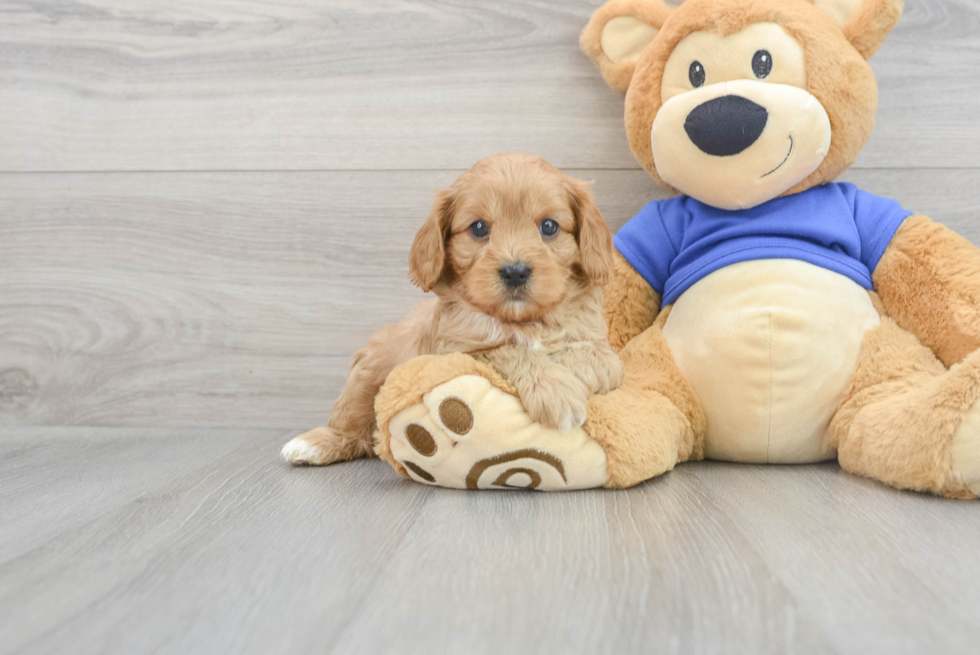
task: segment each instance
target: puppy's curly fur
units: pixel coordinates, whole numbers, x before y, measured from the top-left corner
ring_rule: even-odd
[[[282,456],[295,463],[323,464],[373,455],[374,399],[391,370],[417,355],[465,352],[493,366],[512,382],[532,420],[566,431],[584,422],[588,396],[608,392],[623,383],[623,365],[609,345],[602,310],[602,288],[613,270],[613,239],[586,183],[568,177],[542,159],[524,154],[503,154],[481,160],[445,190],[438,192],[429,218],[417,234],[410,253],[410,279],[425,291],[433,291],[438,298],[421,302],[403,322],[382,328],[352,359],[349,378],[326,427],[317,428],[288,442]]]

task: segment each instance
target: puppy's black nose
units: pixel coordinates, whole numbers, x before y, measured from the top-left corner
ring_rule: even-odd
[[[685,122],[685,130],[693,143],[706,154],[717,156],[730,156],[740,153],[750,146],[760,137],[767,123],[768,113],[765,108],[746,98],[734,95],[727,95],[705,102],[691,111]]]
[[[528,281],[531,274],[531,269],[526,263],[520,262],[516,262],[505,266],[499,269],[499,275],[504,285],[511,289],[515,289],[525,285]]]

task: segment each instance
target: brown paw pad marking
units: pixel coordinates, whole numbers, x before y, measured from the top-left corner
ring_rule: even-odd
[[[459,435],[464,435],[470,431],[473,426],[474,420],[473,413],[465,403],[457,398],[446,398],[440,403],[439,410],[439,415],[444,425],[453,432]]]
[[[438,447],[433,437],[425,428],[418,424],[413,423],[406,427],[406,435],[409,442],[412,447],[423,456],[430,457],[436,453]]]
[[[560,459],[552,454],[529,448],[506,453],[493,457],[481,460],[475,463],[466,477],[466,485],[468,489],[474,490],[479,488],[479,479],[484,472],[491,467],[518,460],[526,459],[537,460],[549,466],[558,472],[562,479],[567,482],[564,465]],[[506,470],[497,476],[492,485],[503,487],[516,487],[507,483],[513,475],[522,474],[529,476],[530,484],[520,488],[535,489],[541,484],[541,477],[539,473],[531,469],[514,467]]]
[[[537,472],[527,468],[511,468],[502,473],[491,483],[495,486],[534,489],[540,485],[541,481],[541,477]],[[510,478],[518,474],[523,474],[528,476],[530,483],[525,487],[520,487],[516,485],[512,485],[508,484]]]
[[[435,482],[435,478],[428,472],[419,466],[409,461],[401,462],[419,477],[428,482]]]

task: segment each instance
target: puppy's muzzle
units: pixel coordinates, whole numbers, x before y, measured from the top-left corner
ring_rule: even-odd
[[[526,285],[531,275],[532,269],[525,262],[515,262],[502,267],[498,271],[500,279],[507,288],[513,290],[518,289]]]

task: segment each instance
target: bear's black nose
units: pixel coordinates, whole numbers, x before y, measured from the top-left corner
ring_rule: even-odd
[[[504,285],[511,289],[516,289],[526,284],[531,274],[531,268],[525,263],[521,262],[517,262],[505,266],[499,269],[499,275]]]
[[[706,154],[717,156],[730,156],[742,152],[754,143],[762,133],[767,123],[768,113],[765,108],[744,97],[733,95],[726,95],[703,103],[690,112],[685,122],[685,130],[693,143]]]

